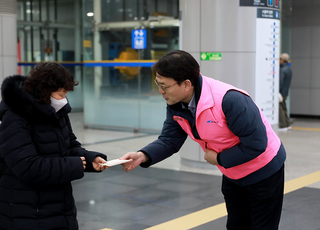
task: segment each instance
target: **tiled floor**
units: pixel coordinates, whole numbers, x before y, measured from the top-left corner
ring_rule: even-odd
[[[192,168],[180,164],[180,158],[178,154],[148,169],[144,169],[139,167],[128,173],[124,172],[121,166],[114,166],[98,174],[86,174],[84,178],[74,182],[74,192],[78,213],[78,219],[81,230],[98,230],[103,229],[126,230],[140,230],[147,229],[177,218],[224,202],[220,189],[221,177],[217,171]],[[320,160],[319,140],[320,136],[320,119],[299,119],[293,119],[292,129],[286,132],[280,132],[279,136],[284,144],[287,151],[286,172],[286,182],[320,170],[319,164]],[[119,132],[102,130],[84,129],[82,124],[83,118],[81,113],[74,113],[70,115],[75,135],[85,148],[106,153],[109,160],[118,158],[130,151],[134,151],[154,140],[158,135],[137,134],[126,132]],[[280,226],[280,230],[320,230],[320,181],[289,193],[285,194],[283,211]],[[225,229],[226,216],[189,229],[200,230],[221,230]],[[173,229],[160,228],[166,230],[177,230]]]

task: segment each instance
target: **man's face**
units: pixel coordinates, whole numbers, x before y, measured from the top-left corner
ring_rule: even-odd
[[[185,90],[185,87],[183,83],[179,86],[176,81],[172,78],[170,78],[164,77],[156,73],[156,77],[155,81],[159,88],[159,92],[166,101],[168,105],[172,105],[182,101],[184,103],[188,95]]]

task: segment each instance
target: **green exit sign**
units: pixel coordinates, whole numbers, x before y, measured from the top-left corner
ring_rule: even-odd
[[[221,53],[215,52],[201,52],[201,55],[200,56],[201,60],[210,60],[217,61],[221,61]]]

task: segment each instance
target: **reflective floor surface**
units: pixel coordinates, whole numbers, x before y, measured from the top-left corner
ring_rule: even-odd
[[[181,165],[179,153],[147,169],[139,167],[127,173],[119,166],[112,167],[99,174],[87,173],[84,178],[73,182],[75,199],[78,212],[78,219],[80,230],[174,230],[221,230],[225,229],[226,217],[223,197],[220,190],[221,182],[221,176],[218,170],[213,166],[213,170],[193,168]],[[286,184],[283,210],[279,230],[320,230],[320,152],[319,148],[320,132],[320,119],[310,119],[294,118],[291,131],[277,132],[287,151],[287,159],[285,168],[286,174]],[[87,129],[83,129],[83,113],[72,113],[70,116],[75,134],[86,149],[103,152],[107,155],[109,160],[116,159],[130,151],[135,151],[157,138],[157,135],[147,135],[149,134]]]

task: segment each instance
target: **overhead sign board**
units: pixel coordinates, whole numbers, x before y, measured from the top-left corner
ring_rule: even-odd
[[[278,10],[264,9],[259,9],[258,7],[257,14],[257,18],[261,18],[278,19],[279,21],[280,17],[280,14]]]
[[[249,6],[264,7],[268,7],[275,8],[279,9],[280,4],[280,0],[240,0],[240,6]]]
[[[135,49],[146,49],[147,43],[147,33],[145,29],[139,29],[135,30],[132,30],[132,48]]]

